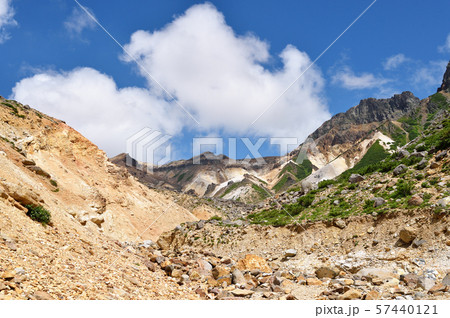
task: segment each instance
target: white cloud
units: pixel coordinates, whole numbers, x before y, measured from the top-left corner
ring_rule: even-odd
[[[442,60],[440,61],[431,61],[426,65],[421,66],[417,68],[417,70],[413,73],[412,78],[412,82],[418,87],[430,89],[434,89],[440,86],[442,82],[443,75],[445,72],[448,61]]]
[[[363,73],[357,76],[347,65],[338,70],[333,77],[332,82],[350,90],[363,89],[380,88],[390,81],[381,77],[377,77],[371,73]]]
[[[43,112],[56,118],[64,120],[112,156],[125,151],[126,139],[142,128],[149,127],[163,131],[169,134],[179,133],[182,126],[180,112],[171,105],[151,95],[148,90],[140,88],[130,87],[118,89],[113,79],[91,68],[79,68],[69,72],[58,73],[50,71],[46,73],[41,73],[22,80],[15,85],[12,98],[33,106]]]
[[[13,19],[15,12],[11,5],[11,0],[0,0],[0,44],[4,42],[10,38],[10,36],[7,30],[8,27],[17,25],[17,22]]]
[[[387,70],[392,70],[396,68],[402,64],[410,60],[410,59],[405,56],[404,54],[400,53],[401,54],[394,55],[386,59],[386,60],[383,64],[384,69]]]
[[[161,30],[152,32],[142,31],[135,32],[126,48],[183,106],[191,112],[201,125],[197,126],[174,102],[167,101],[167,97],[142,69],[140,73],[148,79],[149,88],[117,88],[113,79],[90,68],[82,68],[60,73],[45,72],[20,81],[13,90],[13,98],[29,104],[50,115],[65,120],[112,155],[125,151],[125,139],[132,133],[144,127],[149,127],[173,134],[179,133],[183,128],[192,129],[198,134],[225,133],[243,136],[250,134],[278,137],[296,137],[303,139],[330,116],[322,96],[324,80],[320,71],[313,65],[251,128],[250,124],[312,63],[307,54],[289,45],[279,54],[283,65],[275,70],[270,70],[261,64],[271,61],[268,44],[252,35],[238,36],[225,22],[223,15],[210,3],[192,7]]]
[[[284,136],[289,135],[304,137],[330,116],[321,95],[324,81],[320,72],[316,67],[310,68],[288,92],[282,96],[278,102],[250,128],[250,124],[307,68],[311,61],[307,54],[289,45],[280,54],[283,67],[272,71],[261,65],[270,61],[269,45],[253,35],[238,36],[226,23],[223,15],[210,4],[193,6],[162,29],[154,32],[142,31],[135,32],[126,48],[171,94],[199,120],[201,126],[195,128],[205,131],[222,129],[226,132],[240,134],[251,132],[259,134]],[[144,70],[139,70],[148,80],[149,85],[155,93],[159,89]],[[130,61],[129,56],[124,56],[125,61]]]
[[[438,51],[441,53],[443,53],[450,52],[450,34],[448,34],[446,40],[446,41],[443,45],[438,47]]]
[[[93,29],[96,24],[92,18],[85,12],[79,8],[74,8],[71,14],[64,23],[65,28],[72,34],[80,35],[84,29]],[[92,11],[88,8],[85,9],[95,17]]]

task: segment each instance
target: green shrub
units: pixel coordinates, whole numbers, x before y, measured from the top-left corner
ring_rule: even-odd
[[[309,192],[309,193],[299,198],[298,197],[297,204],[300,205],[305,208],[310,206],[314,200],[315,196],[314,197],[314,193]]]
[[[347,188],[347,189],[352,190],[356,189],[358,185],[355,183],[350,184]]]
[[[320,189],[328,187],[330,185],[332,185],[336,183],[336,181],[332,179],[328,179],[330,180],[323,180],[318,183],[318,188]]]
[[[28,216],[33,220],[45,225],[49,224],[51,220],[51,216],[50,212],[43,207],[42,206],[30,205],[26,205],[27,211],[28,209],[27,216]]]
[[[420,180],[419,181],[424,179],[424,175],[423,174],[420,174],[416,175],[416,180]]]
[[[421,183],[422,188],[430,188],[430,184],[426,181],[424,181],[423,183],[422,181],[422,185]]]
[[[401,180],[396,184],[397,188],[392,197],[394,198],[405,197],[411,195],[413,188],[413,184],[407,181]]]
[[[55,187],[57,187],[58,186],[57,181],[56,181],[52,179],[51,178],[50,183],[51,185]]]

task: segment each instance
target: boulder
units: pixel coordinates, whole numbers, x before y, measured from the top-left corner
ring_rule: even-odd
[[[388,280],[392,278],[398,278],[398,275],[390,271],[380,268],[363,268],[356,273],[356,275],[370,281],[375,279],[383,281]]]
[[[439,163],[438,163],[434,161],[434,162],[431,163],[430,166],[431,169],[437,169],[439,167]]]
[[[297,250],[295,249],[289,249],[284,252],[284,256],[285,258],[290,257],[295,257],[297,254]]]
[[[450,273],[447,273],[445,277],[443,278],[442,283],[443,284],[446,286],[450,286]]]
[[[344,229],[346,226],[346,222],[342,219],[337,219],[334,221],[334,225],[339,228],[342,229]]]
[[[320,280],[316,278],[307,278],[306,281],[307,285],[312,286],[318,286],[323,284],[324,283]]]
[[[261,272],[270,273],[272,272],[271,268],[268,265],[265,259],[259,256],[251,254],[247,254],[244,258],[238,261],[237,266],[238,269],[243,271],[244,270],[250,271],[255,270],[260,270]]]
[[[375,290],[372,290],[368,292],[365,297],[365,300],[376,300],[380,299],[380,293]]]
[[[37,300],[54,300],[53,295],[52,297],[49,293],[42,291],[37,291],[32,295],[32,299],[33,298]]]
[[[402,164],[401,164],[397,166],[393,171],[394,176],[397,176],[407,171],[407,169],[408,169],[406,165]]]
[[[417,286],[422,288],[423,290],[427,291],[431,289],[435,284],[435,279],[423,276],[418,279]]]
[[[33,165],[29,166],[25,166],[31,171],[32,171],[38,175],[42,176],[49,179],[51,178],[50,174],[45,171],[41,168],[37,166]]]
[[[247,282],[243,274],[239,269],[235,269],[232,273],[232,281],[234,284],[245,285]]]
[[[414,206],[420,206],[423,202],[424,200],[418,195],[417,194],[413,195],[408,201],[408,204]]]
[[[447,153],[447,151],[445,150],[436,155],[435,160],[438,161],[439,161],[446,157]]]
[[[319,279],[327,277],[328,278],[334,278],[339,274],[338,271],[333,269],[329,267],[319,267],[315,272],[316,275]]]
[[[35,166],[36,164],[34,160],[30,159],[24,159],[23,161],[22,159],[22,164],[26,166]]]
[[[380,197],[375,197],[371,200],[374,202],[374,205],[373,205],[375,208],[381,206],[386,203],[386,200]]]
[[[220,277],[228,276],[229,275],[231,271],[230,268],[223,266],[218,265],[212,270],[212,274],[215,279],[217,279]]]
[[[417,169],[424,169],[427,165],[428,162],[424,157],[416,166]]]
[[[232,290],[231,292],[234,296],[241,297],[249,296],[253,294],[255,292],[251,290],[241,289],[234,289],[236,290]]]
[[[399,151],[398,149],[397,156],[396,155],[397,159],[402,159],[409,156],[410,154],[407,150],[403,149],[400,149]]]
[[[449,196],[444,198],[443,198],[437,201],[437,204],[442,207],[444,207],[444,208],[449,206],[450,204],[450,198]]]
[[[361,291],[352,288],[350,289],[342,295],[341,294],[338,298],[338,300],[350,300],[361,299],[362,293],[361,295]]]
[[[364,179],[361,175],[357,174],[352,174],[349,178],[349,182],[352,183],[358,183],[364,180]]]
[[[408,244],[412,242],[417,236],[417,232],[412,228],[410,227],[406,227],[402,229],[401,229],[399,233],[400,240]]]

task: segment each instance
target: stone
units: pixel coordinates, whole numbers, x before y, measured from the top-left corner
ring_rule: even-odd
[[[284,252],[284,256],[285,258],[290,257],[295,257],[297,254],[297,250],[295,249],[289,249]]]
[[[156,271],[157,267],[157,265],[153,262],[149,261],[145,261],[143,262],[144,266],[146,266],[149,271],[154,272]]]
[[[428,290],[428,293],[432,293],[431,294],[439,292],[443,292],[447,290],[447,286],[443,285],[445,284],[440,283],[436,283],[435,285]]]
[[[436,161],[440,161],[441,160],[447,156],[447,151],[445,150],[443,151],[442,151],[438,154],[436,155],[435,159]]]
[[[381,295],[380,294],[380,293],[375,290],[372,290],[368,292],[365,297],[365,300],[379,300]]]
[[[386,200],[380,197],[375,197],[372,199],[374,203],[373,206],[374,207],[376,208],[377,207],[381,206],[386,203]]]
[[[374,227],[370,227],[367,231],[368,234],[372,234],[374,232],[375,228]]]
[[[223,286],[224,282],[226,285],[226,286],[230,286],[232,284],[232,280],[231,276],[225,276],[221,277],[218,277],[217,280],[218,285]]]
[[[0,281],[0,291],[8,289],[8,286],[4,284],[4,283]]]
[[[413,228],[409,227],[404,227],[406,228],[401,229],[399,233],[400,240],[408,244],[410,243],[416,238],[417,234],[415,230]]]
[[[438,206],[446,208],[446,207],[450,206],[450,196],[448,196],[446,197],[441,199],[437,201],[437,204]]]
[[[419,206],[423,203],[423,199],[418,195],[417,194],[413,195],[408,201],[408,204],[414,206]]]
[[[212,274],[215,279],[216,279],[219,277],[225,276],[229,275],[231,271],[230,268],[223,266],[218,265],[212,270]]]
[[[171,277],[176,278],[181,278],[182,274],[183,276],[183,271],[182,271],[178,269],[173,269],[171,272]]]
[[[32,296],[34,299],[39,300],[54,300],[53,295],[52,297],[49,293],[42,291],[36,291]]]
[[[205,227],[205,221],[203,220],[201,220],[197,222],[196,227],[197,230],[203,229],[204,225]]]
[[[408,169],[406,165],[402,164],[401,164],[397,166],[393,171],[394,176],[397,176],[407,171],[407,169]]]
[[[41,168],[37,166],[25,166],[31,171],[32,171],[38,175],[42,176],[49,179],[51,178],[51,175],[45,171]]]
[[[251,290],[241,289],[234,289],[236,290],[232,290],[231,292],[234,296],[241,297],[249,296],[253,294],[255,292]]]
[[[420,247],[427,243],[427,241],[423,239],[419,239],[417,238],[412,242],[412,246],[416,248]]]
[[[409,157],[410,155],[409,151],[408,151],[404,149],[399,149],[397,153],[397,159],[402,159],[406,157]]]
[[[198,261],[197,259],[198,266],[199,264],[199,269],[202,270],[209,272],[211,272],[213,268],[211,264],[207,261],[203,259],[199,259]]]
[[[358,183],[364,180],[364,179],[361,175],[357,174],[351,174],[351,176],[349,178],[349,182],[352,183]]]
[[[401,276],[401,280],[405,282],[405,284],[412,288],[415,288],[418,282],[419,278],[418,274],[410,273],[409,274],[403,275]]]
[[[346,222],[342,219],[337,219],[334,221],[334,225],[339,228],[342,229],[344,229],[346,226]]]
[[[8,270],[3,273],[2,272],[1,278],[3,278],[5,280],[12,280],[15,276],[16,275],[15,271],[11,270]]]
[[[320,280],[316,278],[307,278],[306,280],[306,284],[310,286],[318,286],[323,284],[324,283]]]
[[[24,159],[23,161],[22,159],[22,164],[26,166],[35,166],[36,164],[34,160],[30,159]]]
[[[255,270],[259,270],[262,272],[267,273],[271,273],[272,271],[270,267],[268,265],[265,259],[259,256],[251,254],[247,254],[244,258],[244,259],[239,260],[237,264],[237,268],[242,271],[246,270],[248,271]]]
[[[239,269],[235,269],[232,273],[232,281],[234,284],[245,285],[247,282],[243,274]]]
[[[350,300],[361,299],[362,294],[360,293],[362,292],[356,289],[351,288],[342,295],[341,294],[338,298],[338,300]]]
[[[396,278],[399,276],[398,275],[390,271],[380,268],[364,268],[360,270],[355,274],[359,277],[367,279],[365,280],[373,281],[374,279],[378,279],[382,281],[387,280],[391,278]]]
[[[319,267],[315,272],[316,276],[320,279],[327,277],[328,278],[334,278],[338,275],[338,271],[333,269],[329,267]]]
[[[423,276],[418,279],[417,286],[422,288],[423,290],[427,291],[431,289],[435,284],[435,279],[434,279],[427,277],[426,277]]]
[[[424,169],[427,165],[428,162],[424,157],[416,166],[417,169]]]
[[[443,284],[446,286],[450,286],[450,273],[447,273],[445,277],[443,278],[442,283]]]
[[[439,166],[440,165],[436,162],[432,162],[430,165],[430,168],[433,169],[437,169]]]
[[[125,274],[123,274],[123,278],[126,280],[127,280],[134,285],[140,287],[142,287],[142,283],[139,282],[136,278],[129,276]]]

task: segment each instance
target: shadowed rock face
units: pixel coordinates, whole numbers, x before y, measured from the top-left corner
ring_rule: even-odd
[[[310,137],[314,140],[325,135],[335,128],[338,129],[341,135],[349,135],[344,132],[353,126],[358,125],[367,124],[375,122],[382,122],[386,120],[395,120],[410,112],[414,108],[418,107],[420,103],[420,99],[416,97],[410,92],[406,91],[401,94],[397,94],[388,99],[380,99],[370,98],[361,100],[360,104],[348,110],[347,112],[338,114],[333,117],[312,133]],[[338,137],[335,142],[339,143],[343,143]]]
[[[447,66],[447,68],[443,78],[443,81],[441,87],[437,90],[438,92],[443,91],[445,91],[450,92],[450,61]]]

